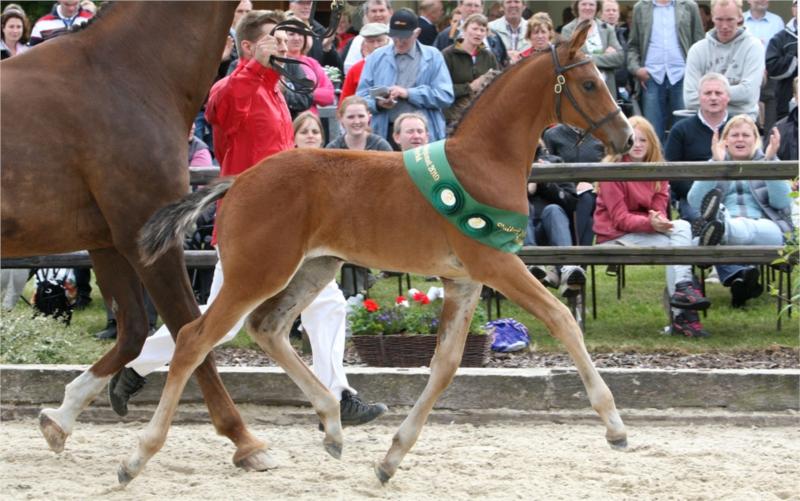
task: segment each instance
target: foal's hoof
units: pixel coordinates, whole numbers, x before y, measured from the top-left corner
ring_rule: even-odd
[[[65,443],[69,435],[64,431],[58,423],[47,415],[43,409],[39,416],[39,424],[40,430],[47,442],[50,449],[57,454],[62,452],[64,449]]]
[[[323,444],[326,452],[336,459],[341,459],[342,451],[343,447],[341,443],[324,441]]]
[[[383,486],[390,480],[392,475],[387,472],[380,464],[376,462],[373,467],[375,472],[376,476]]]
[[[613,448],[611,449],[620,450],[625,450],[627,447],[627,439],[628,438],[624,437],[619,439],[613,440],[608,440],[609,445]]]
[[[265,450],[257,450],[248,456],[239,460],[234,462],[235,466],[249,472],[252,471],[265,471],[277,468],[279,463]]]
[[[135,477],[127,468],[125,464],[121,463],[117,471],[118,481],[121,486],[127,486]]]

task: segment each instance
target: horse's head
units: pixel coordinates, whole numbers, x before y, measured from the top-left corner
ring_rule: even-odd
[[[633,130],[611,95],[600,72],[587,56],[581,50],[585,42],[591,25],[590,21],[584,21],[578,25],[571,39],[558,50],[552,48],[552,55],[556,77],[555,92],[555,105],[558,121],[577,127],[594,136],[616,153],[626,152],[633,145]]]

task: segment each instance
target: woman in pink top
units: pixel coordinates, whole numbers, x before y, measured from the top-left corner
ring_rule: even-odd
[[[594,218],[594,230],[598,244],[611,244],[633,246],[690,246],[697,244],[692,242],[691,225],[683,220],[669,221],[669,185],[667,181],[600,182]],[[691,267],[687,265],[670,265],[666,269],[667,285],[674,314],[670,332],[689,337],[705,337],[709,336],[700,322],[697,310],[707,309],[711,304],[694,285]],[[643,117],[635,116],[629,119],[634,129],[634,145],[630,152],[622,156],[605,157],[604,162],[663,162],[660,143],[652,125]]]
[[[307,37],[301,34],[287,31],[288,37],[288,57],[306,63],[300,65],[307,77],[316,83],[316,87],[313,93],[313,103],[309,110],[318,115],[317,107],[333,105],[335,100],[334,87],[323,68],[317,60],[306,55],[312,46],[311,36]]]

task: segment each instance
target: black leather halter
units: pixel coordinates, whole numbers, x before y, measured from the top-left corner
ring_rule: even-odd
[[[609,113],[598,122],[595,122],[578,104],[575,98],[566,83],[565,73],[571,69],[591,62],[589,58],[561,67],[558,57],[555,46],[551,44],[551,53],[554,65],[554,70],[556,74],[556,83],[554,87],[554,91],[556,95],[556,115],[559,122],[563,123],[561,112],[561,94],[565,94],[573,107],[590,126],[587,130],[583,130],[579,135],[576,146],[583,142],[584,138],[603,126],[621,112],[621,108],[617,106],[615,110]]]

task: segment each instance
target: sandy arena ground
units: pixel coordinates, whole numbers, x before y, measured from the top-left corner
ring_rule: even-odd
[[[210,424],[175,424],[164,448],[125,490],[117,487],[116,470],[119,460],[133,448],[143,423],[107,424],[79,423],[63,454],[56,456],[47,449],[34,419],[7,421],[0,426],[0,495],[1,499],[86,500],[130,500],[201,499],[206,500],[283,499],[302,500],[419,499],[695,499],[724,500],[800,499],[800,430],[797,426],[765,427],[687,423],[680,425],[629,424],[629,451],[617,452],[605,445],[603,425],[542,423],[526,421],[480,424],[429,424],[389,484],[382,488],[372,471],[372,462],[383,455],[397,426],[393,423],[346,429],[343,460],[338,461],[326,455],[321,445],[322,434],[315,429],[313,417],[297,420],[272,416],[272,420],[247,417],[257,435],[271,443],[273,457],[279,461],[279,469],[263,473],[244,473],[230,464],[234,448],[226,439],[216,436]]]

